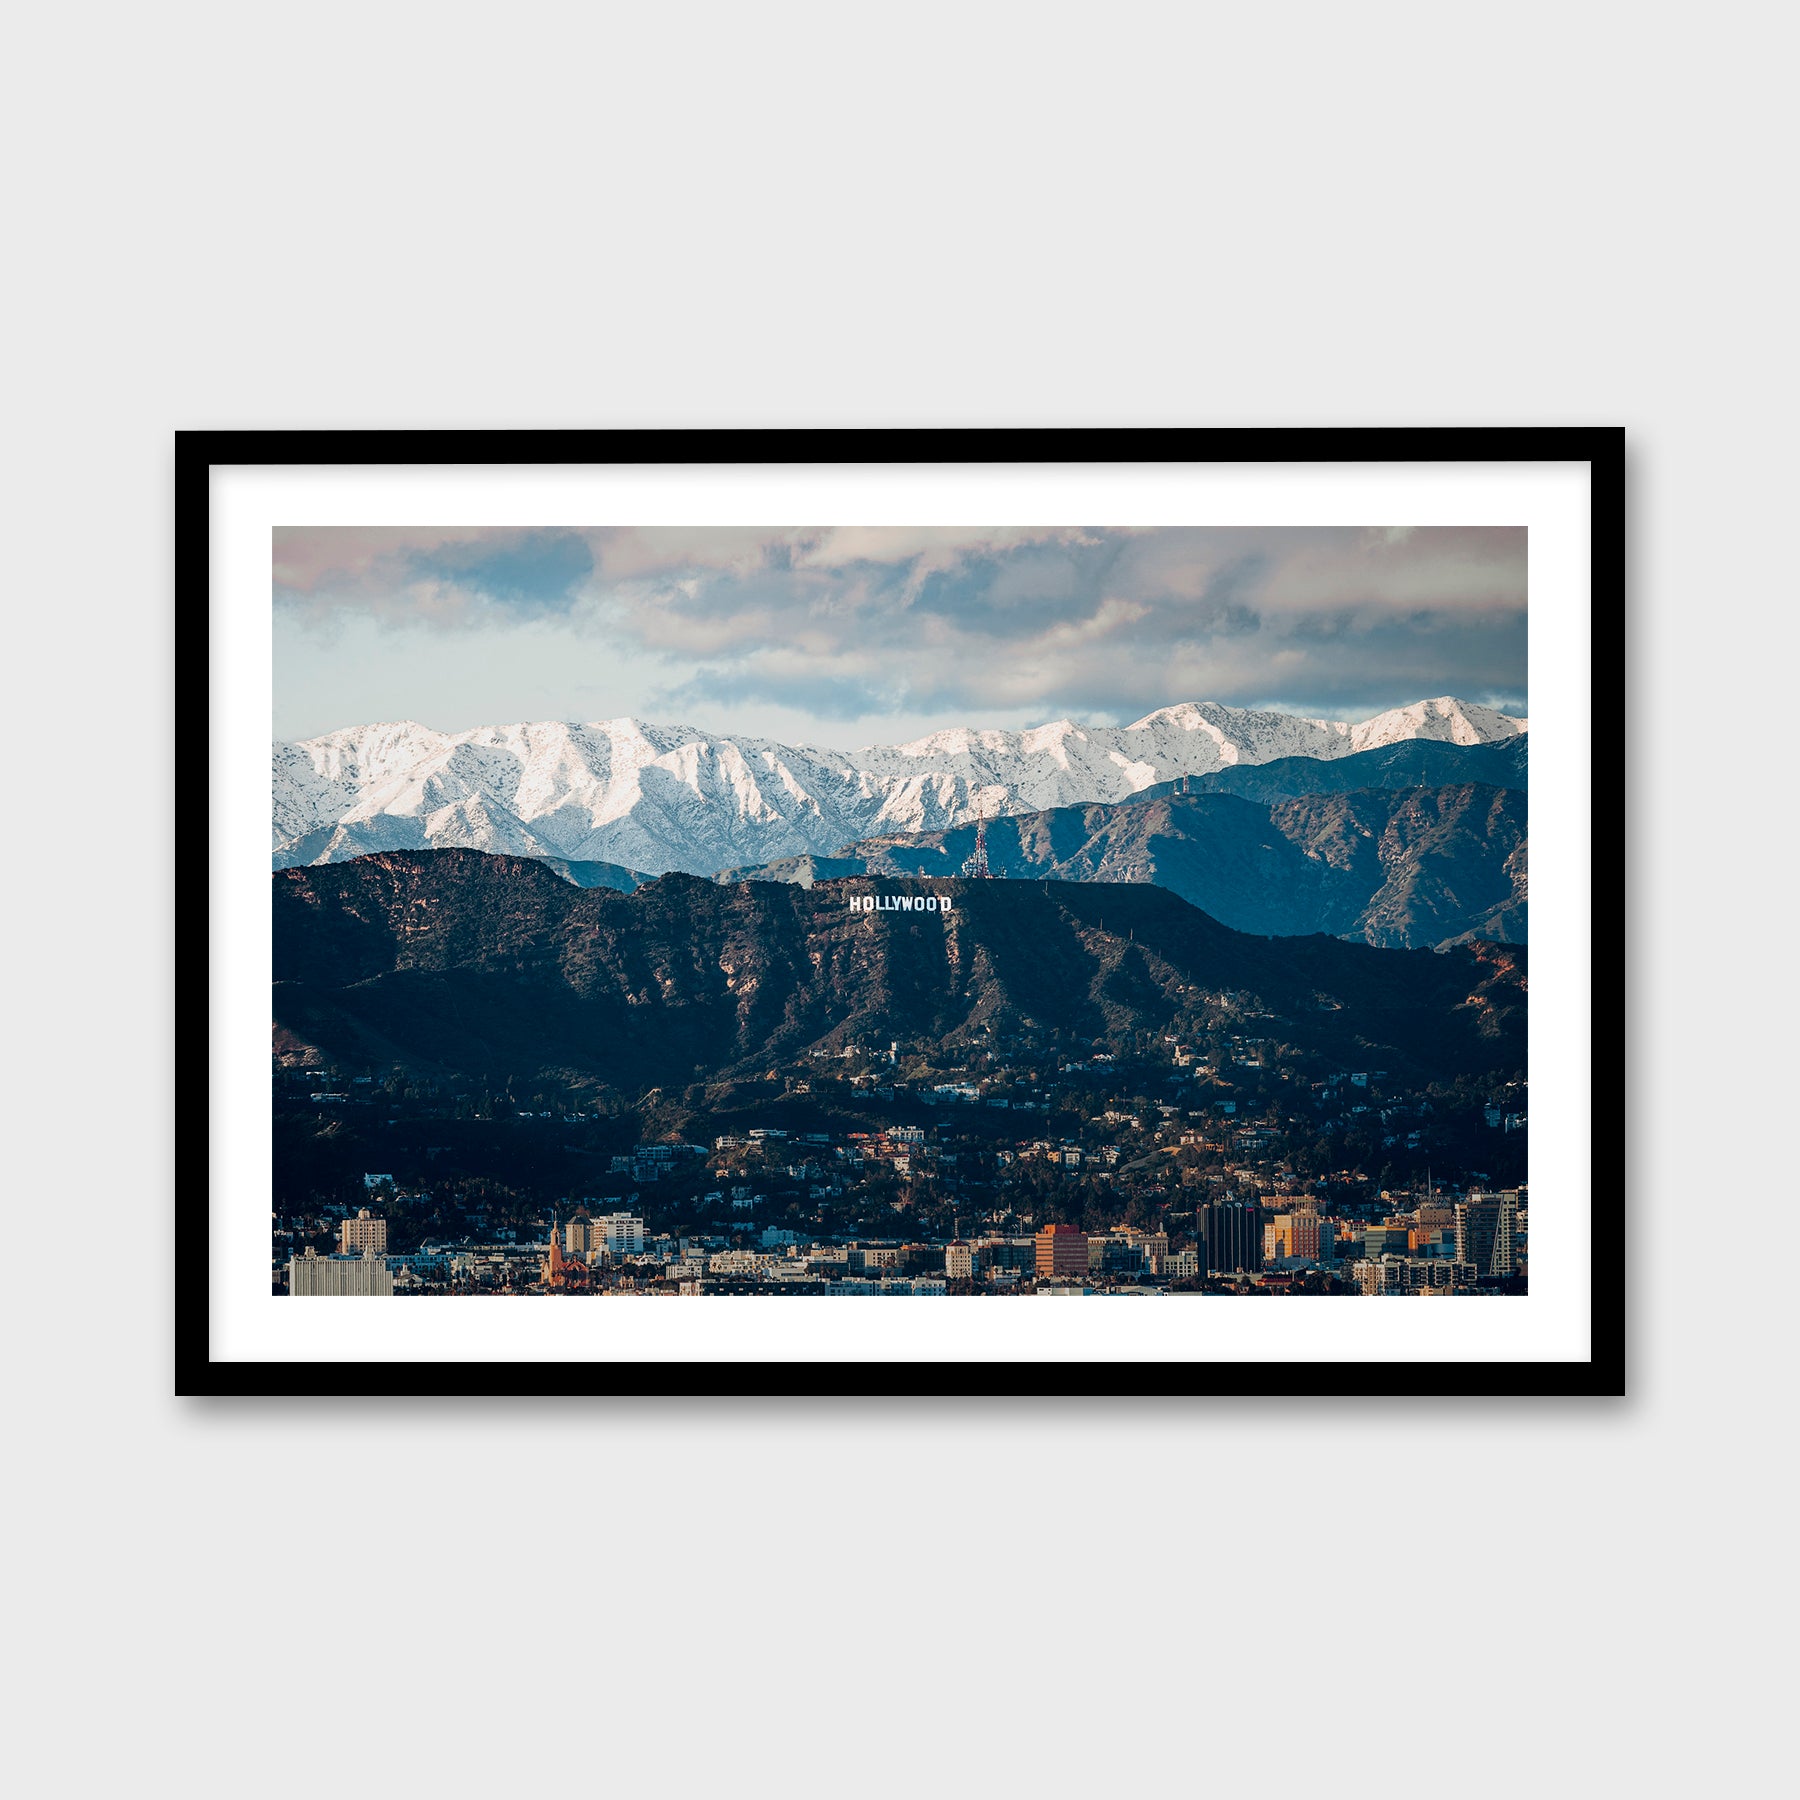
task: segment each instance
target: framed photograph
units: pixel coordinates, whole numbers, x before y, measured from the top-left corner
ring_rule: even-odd
[[[183,1087],[178,1137],[176,1383],[181,1394],[1622,1394],[1624,1386],[1622,1102],[1594,1070],[1622,1056],[1622,799],[1593,785],[1593,723],[1622,717],[1624,442],[1618,429],[608,432],[188,432],[176,436],[179,719],[207,756],[177,815],[180,915],[207,924],[208,967],[180,966]]]

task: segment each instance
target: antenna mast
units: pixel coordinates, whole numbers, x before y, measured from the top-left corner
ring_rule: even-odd
[[[963,873],[966,878],[979,879],[991,879],[991,871],[988,863],[985,845],[985,830],[987,819],[984,800],[979,803],[976,815],[976,836],[975,849],[964,865]]]

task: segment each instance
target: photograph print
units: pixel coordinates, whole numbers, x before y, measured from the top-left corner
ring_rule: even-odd
[[[724,1296],[1038,1298],[1516,1301],[1529,1294],[1527,530],[1372,522],[1365,527],[289,527],[273,532],[272,1296],[467,1304],[524,1296],[596,1303]]]

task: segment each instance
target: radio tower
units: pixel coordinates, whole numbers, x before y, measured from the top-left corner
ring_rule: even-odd
[[[965,878],[980,879],[992,878],[985,847],[985,833],[986,819],[984,803],[983,809],[978,811],[976,819],[976,839],[974,851],[964,864],[963,871]]]

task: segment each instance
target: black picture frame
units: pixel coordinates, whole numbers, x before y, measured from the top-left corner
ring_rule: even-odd
[[[1626,1377],[1624,1095],[1618,1081],[1595,1079],[1591,1170],[1593,1256],[1590,1357],[1585,1362],[889,1362],[287,1362],[214,1360],[210,1341],[210,975],[193,946],[210,941],[211,804],[206,783],[187,781],[176,790],[177,914],[187,928],[177,966],[175,1232],[175,1390],[183,1396],[1059,1396],[1622,1396]],[[1591,471],[1592,717],[1624,718],[1625,550],[1625,434],[1616,427],[1375,428],[1230,429],[512,430],[188,430],[175,433],[177,716],[185,733],[210,714],[211,472],[231,465],[678,464],[1293,463],[1587,462]],[[1591,993],[1595,1064],[1624,1056],[1624,825],[1622,789],[1605,814],[1593,813]]]

